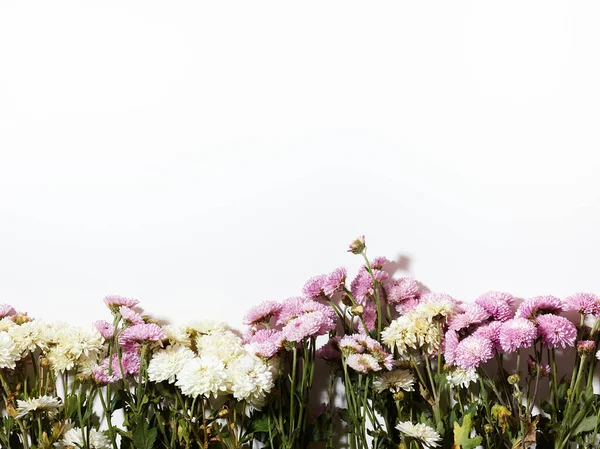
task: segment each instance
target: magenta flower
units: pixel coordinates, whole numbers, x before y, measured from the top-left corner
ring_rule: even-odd
[[[419,284],[415,279],[407,277],[404,277],[388,282],[385,286],[388,302],[395,304],[401,303],[408,300],[418,299],[421,293],[421,288]]]
[[[473,325],[481,323],[490,318],[490,313],[488,312],[482,307],[475,303],[470,303],[465,305],[464,312],[454,315],[450,320],[448,324],[449,329],[457,331],[468,328]]]
[[[388,262],[387,258],[383,256],[379,256],[374,258],[370,261],[370,265],[373,270],[382,270],[383,266]]]
[[[245,316],[244,315],[243,323],[247,325],[251,325],[259,323],[268,323],[272,317],[278,318],[277,317],[282,308],[282,304],[274,301],[265,301],[248,310]]]
[[[341,358],[341,354],[339,348],[339,337],[332,337],[328,342],[316,351],[316,357],[320,358],[326,361],[336,361]]]
[[[123,351],[119,362],[118,354],[113,354],[109,370],[109,357],[105,358],[102,363],[93,369],[93,376],[96,381],[103,384],[113,383],[123,378],[123,374],[135,376],[139,374],[140,364],[140,356],[137,351]]]
[[[362,320],[357,320],[358,326],[358,331],[362,334],[367,334],[375,329],[376,325],[377,317],[377,308],[375,303],[371,301],[367,303],[363,306],[364,310],[362,316]],[[364,325],[362,324],[364,320]],[[364,328],[366,324],[366,329]]]
[[[248,344],[253,350],[255,354],[266,359],[270,358],[276,354],[282,348],[283,340],[283,336],[281,332],[273,329],[263,329],[257,331],[250,340]]]
[[[139,343],[153,341],[159,341],[166,338],[166,335],[163,330],[159,325],[152,323],[145,323],[143,324],[136,324],[127,328],[120,334],[118,339],[119,345],[124,346],[130,345],[133,343]]]
[[[502,349],[500,342],[500,330],[502,326],[502,321],[491,321],[491,322],[481,325],[474,331],[472,335],[479,336],[483,337],[491,341],[494,349],[498,351]]]
[[[119,312],[126,321],[128,321],[133,324],[143,324],[144,320],[141,314],[140,314],[134,310],[126,306],[122,306],[119,308]]]
[[[137,305],[139,301],[135,299],[122,297],[120,296],[113,295],[111,296],[106,296],[104,299],[105,304],[109,307],[115,307],[117,308],[121,306],[133,307]]]
[[[373,295],[374,293],[373,281],[370,274],[367,270],[363,268],[359,271],[357,275],[351,283],[350,288],[352,295],[357,303],[365,305],[368,296]]]
[[[596,295],[589,293],[577,293],[573,295],[566,298],[565,303],[565,310],[577,311],[582,314],[590,314],[596,316],[600,315],[600,298]]]
[[[448,330],[445,335],[444,342],[443,341],[444,349],[444,356],[446,363],[453,365],[456,360],[456,350],[458,346],[459,342],[458,333],[452,330]]]
[[[550,348],[555,348],[560,347],[565,348],[568,346],[573,346],[577,335],[577,331],[575,325],[570,321],[564,317],[551,314],[544,314],[537,317],[536,321],[538,328],[538,332],[541,337],[544,344]]]
[[[484,337],[472,335],[459,342],[455,351],[455,364],[464,369],[468,369],[475,368],[491,359],[494,355],[492,342]]]
[[[11,306],[8,304],[0,304],[0,319],[8,316],[12,316],[16,314],[16,310]]]
[[[309,302],[316,302],[305,298],[299,297],[292,297],[284,300],[278,313],[276,317],[277,319],[277,324],[281,325],[285,325],[288,321],[296,317],[304,312]]]
[[[475,303],[484,308],[495,320],[502,321],[506,321],[512,318],[514,313],[512,306],[514,302],[514,297],[508,293],[490,291],[482,295],[476,299]]]
[[[106,321],[102,320],[98,320],[100,321],[95,321],[93,324],[98,331],[102,336],[104,338],[108,340],[114,336],[114,326]]]
[[[332,329],[331,324],[323,313],[319,311],[305,313],[293,319],[284,326],[282,330],[283,338],[288,341],[297,342],[309,337],[316,337],[323,334]]]
[[[528,299],[521,303],[517,309],[515,316],[528,319],[532,319],[539,314],[559,312],[563,310],[564,304],[560,299],[549,295],[547,296],[539,296]]]
[[[500,328],[499,335],[500,345],[503,351],[508,353],[517,351],[519,349],[529,347],[533,344],[537,336],[536,326],[530,321],[524,318],[519,317],[513,318],[503,323]]]
[[[340,267],[335,270],[331,273],[327,275],[324,283],[323,284],[323,291],[325,295],[330,296],[339,291],[343,290],[346,280],[347,275],[347,271],[345,267]]]
[[[321,296],[323,292],[323,286],[326,280],[326,275],[318,275],[309,279],[305,284],[302,291],[304,296],[310,299],[315,299]]]

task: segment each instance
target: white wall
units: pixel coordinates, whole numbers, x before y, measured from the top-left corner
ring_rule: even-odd
[[[92,320],[107,315],[100,299],[108,293],[137,297],[153,313],[176,321],[210,316],[238,324],[246,307],[266,299],[282,299],[297,294],[308,276],[344,265],[356,269],[358,260],[344,251],[350,239],[365,233],[373,255],[410,257],[409,272],[432,288],[467,300],[489,289],[502,289],[521,296],[549,293],[564,295],[580,290],[600,292],[600,210],[598,170],[600,107],[600,5],[596,2],[509,1],[499,2],[312,2],[45,2],[8,1],[0,3],[0,300],[47,319]]]

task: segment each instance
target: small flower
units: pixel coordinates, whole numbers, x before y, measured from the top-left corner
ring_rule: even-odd
[[[16,418],[19,419],[27,415],[38,411],[50,414],[56,413],[62,405],[60,398],[45,395],[42,396],[25,400],[17,400],[17,413]]]
[[[342,290],[345,284],[347,273],[347,271],[345,267],[338,268],[328,275],[327,275],[322,287],[324,295],[331,296],[338,291]]]
[[[543,343],[550,348],[573,346],[577,335],[577,331],[574,324],[564,317],[551,314],[545,314],[537,317],[536,322],[538,326],[538,331]]]
[[[151,382],[158,382],[166,381],[169,383],[174,383],[176,379],[176,375],[182,370],[186,362],[196,357],[193,351],[183,346],[177,344],[168,347],[163,350],[157,351],[153,356],[148,366],[148,377]]]
[[[530,321],[524,318],[519,317],[503,322],[499,332],[499,339],[502,350],[507,353],[514,352],[521,348],[530,347],[533,343],[537,336],[537,331],[535,325]]]
[[[260,329],[250,339],[248,345],[253,350],[256,355],[267,359],[277,354],[282,347],[284,339],[281,331],[270,329]]]
[[[478,297],[475,301],[476,304],[482,307],[496,320],[503,322],[508,320],[513,317],[514,311],[513,313],[512,305],[514,302],[514,298],[511,294],[507,293],[490,291]]]
[[[381,367],[377,361],[372,355],[368,354],[357,354],[352,354],[347,357],[346,362],[348,366],[356,371],[361,373],[365,373],[375,371],[380,371]]]
[[[590,314],[596,316],[600,315],[600,298],[596,295],[589,293],[577,293],[573,295],[566,298],[565,303],[565,310],[570,310],[577,311],[583,314]]]
[[[309,279],[305,284],[302,291],[305,296],[310,299],[314,299],[320,297],[323,292],[323,286],[326,280],[326,275],[318,275]]]
[[[418,299],[421,292],[421,288],[418,282],[412,278],[406,277],[401,278],[388,282],[385,286],[388,301],[392,304],[398,304],[408,300]]]
[[[256,306],[252,307],[245,315],[243,323],[249,325],[260,323],[268,323],[272,317],[276,317],[282,308],[282,304],[274,301],[264,301]]]
[[[110,308],[118,309],[121,306],[134,307],[140,302],[136,299],[128,298],[114,295],[112,296],[106,296],[104,299],[104,303]]]
[[[365,238],[364,234],[363,236],[358,237],[351,242],[349,246],[348,252],[350,252],[354,254],[361,254],[364,250],[366,247]]]
[[[329,362],[339,361],[341,357],[339,346],[339,337],[333,337],[324,345],[315,352],[317,357]]]
[[[547,364],[539,364],[534,360],[531,358],[529,359],[528,360],[528,370],[530,375],[533,376],[537,376],[539,372],[539,377],[544,377],[549,375],[550,373],[550,366]]]
[[[491,359],[494,355],[491,341],[483,337],[471,335],[458,343],[455,353],[455,364],[466,370],[475,368]]]
[[[114,326],[109,323],[108,322],[103,320],[98,320],[100,321],[95,321],[93,324],[94,326],[102,336],[103,338],[108,339],[106,340],[111,339],[114,335]]]
[[[408,391],[414,391],[414,387],[415,379],[413,374],[408,370],[399,369],[387,372],[384,372],[377,376],[373,382],[373,386],[378,392],[382,392],[388,390],[395,393],[401,390]]]
[[[408,437],[419,441],[425,448],[438,447],[442,437],[434,429],[427,425],[422,423],[414,424],[408,420],[404,422],[400,422],[396,427],[397,430]]]
[[[132,324],[143,324],[144,322],[143,316],[131,308],[126,306],[121,306],[119,309],[119,313],[121,314],[124,319]]]
[[[373,285],[373,280],[370,273],[364,268],[359,271],[357,275],[353,280],[350,285],[350,289],[355,301],[361,304],[365,304],[369,296],[374,295],[375,291]]]
[[[6,317],[15,315],[16,313],[15,309],[11,306],[7,304],[0,304],[0,319]]]
[[[65,432],[62,440],[56,443],[55,446],[58,449],[64,449],[86,447],[83,437],[82,429],[78,427],[73,427]],[[98,431],[92,428],[89,432],[88,440],[90,449],[110,449],[112,446],[110,440],[104,433],[105,432]]]
[[[490,313],[488,312],[482,307],[475,303],[470,303],[465,306],[465,312],[454,315],[448,324],[448,328],[452,330],[459,331],[467,328],[473,325],[481,323],[490,317]]]
[[[332,328],[332,327],[327,326],[327,318],[320,310],[303,314],[292,320],[282,328],[282,334],[285,340],[293,342],[298,342],[308,337],[315,337],[319,335],[322,335]],[[324,332],[320,332],[323,328]]]
[[[488,339],[492,342],[494,350],[501,350],[501,346],[499,338],[500,334],[500,329],[502,326],[502,321],[492,321],[488,323],[481,325],[475,329],[472,335],[481,336]]]
[[[152,323],[145,323],[143,324],[135,324],[125,329],[119,336],[118,341],[121,346],[125,346],[132,343],[138,343],[152,341],[159,341],[166,338],[165,333],[159,325]]]
[[[370,265],[372,270],[382,270],[383,266],[388,262],[387,258],[383,256],[379,256],[374,258],[370,261]]]
[[[517,309],[515,316],[528,319],[532,319],[540,314],[561,312],[563,310],[564,304],[560,299],[549,295],[547,296],[538,296],[525,300]]]
[[[6,332],[0,332],[0,369],[5,368],[14,369],[17,361],[21,359],[21,352],[12,337]]]
[[[585,340],[577,342],[577,350],[579,354],[584,354],[588,355],[593,353],[595,349],[595,342],[590,340]]]
[[[450,385],[456,388],[458,387],[467,388],[471,383],[475,383],[478,381],[478,377],[476,369],[472,368],[468,369],[457,367],[448,375],[447,374],[447,379]]]

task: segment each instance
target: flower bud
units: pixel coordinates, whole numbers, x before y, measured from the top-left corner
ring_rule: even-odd
[[[590,340],[583,340],[578,342],[577,343],[577,350],[580,355],[586,355],[593,354],[595,350],[595,342]]]
[[[225,408],[223,408],[219,410],[218,415],[219,418],[224,418],[228,416],[229,414],[229,409]]]
[[[41,367],[46,368],[47,368],[51,365],[50,364],[49,360],[45,357],[41,356],[39,359],[39,363]]]
[[[346,294],[344,294],[341,299],[342,303],[347,306],[349,307],[353,305],[353,303],[350,297]]]
[[[518,384],[520,380],[520,378],[519,374],[516,373],[511,375],[507,378],[509,384],[514,385]]]
[[[361,254],[364,250],[366,247],[365,241],[365,237],[364,236],[360,236],[352,241],[349,247],[348,252],[350,252],[354,254]]]
[[[364,307],[361,305],[360,304],[353,306],[351,309],[351,313],[354,315],[358,316],[362,316],[364,312]]]
[[[393,394],[393,397],[395,401],[401,401],[405,398],[405,394],[403,391],[399,390]]]
[[[490,424],[485,424],[484,427],[484,431],[487,433],[493,433],[494,429],[494,427]]]

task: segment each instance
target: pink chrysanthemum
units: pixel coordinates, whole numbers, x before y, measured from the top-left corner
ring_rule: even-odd
[[[547,364],[539,364],[534,360],[530,358],[528,361],[528,368],[529,374],[533,376],[537,376],[539,371],[539,376],[542,377],[548,376],[550,374],[551,370],[550,366]]]
[[[456,350],[459,343],[458,333],[452,330],[448,330],[445,335],[444,342],[443,341],[444,349],[444,356],[446,363],[453,365],[456,360]]]
[[[579,354],[587,354],[585,355],[592,354],[595,350],[596,346],[595,341],[587,340],[577,341],[577,350]]]
[[[159,341],[166,338],[166,335],[162,328],[158,325],[153,323],[146,323],[144,324],[139,324],[133,325],[125,329],[119,336],[118,341],[121,346],[131,345],[133,343],[138,343],[152,341]]]
[[[507,293],[490,291],[478,297],[475,302],[477,304],[483,308],[496,320],[504,322],[512,318],[514,314],[512,306],[514,302],[514,298],[511,294]]]
[[[316,303],[316,302],[305,298],[299,297],[292,297],[284,300],[279,311],[277,315],[277,324],[281,325],[285,325],[287,322],[303,313],[306,307],[311,303]]]
[[[361,344],[355,337],[354,335],[346,335],[339,341],[338,346],[340,350],[343,354],[359,353],[363,353],[367,347]]]
[[[104,338],[108,340],[114,336],[114,326],[106,321],[102,320],[98,320],[100,321],[95,321],[93,324],[98,331],[102,336]]]
[[[274,301],[265,301],[248,310],[244,317],[243,322],[244,324],[249,325],[260,323],[268,323],[272,317],[277,317],[282,308],[282,304]]]
[[[326,276],[325,282],[323,284],[323,291],[326,296],[331,296],[338,291],[342,290],[345,284],[347,275],[347,271],[345,267],[340,267],[333,271],[333,272]]]
[[[119,308],[119,312],[126,321],[128,321],[133,324],[143,324],[144,320],[141,314],[140,314],[134,310],[126,306],[122,306]]]
[[[373,276],[373,277],[377,282],[381,283],[389,277],[389,273],[386,272],[382,270],[374,269],[372,270]]]
[[[324,345],[315,352],[317,357],[327,361],[336,361],[341,358],[341,354],[339,348],[339,341],[340,343],[339,337],[333,337]]]
[[[298,342],[309,337],[315,337],[323,334],[319,331],[326,325],[326,317],[320,312],[317,311],[305,313],[292,320],[283,327],[282,334],[285,340],[293,342]]]
[[[418,306],[420,302],[420,298],[411,298],[399,303],[395,304],[395,309],[399,314],[403,315],[408,313],[413,310]]]
[[[494,355],[492,342],[484,337],[472,335],[459,342],[456,348],[455,355],[455,364],[464,369],[468,369],[475,368],[491,359]]]
[[[489,339],[492,343],[494,350],[502,350],[499,337],[500,337],[500,329],[502,326],[502,321],[491,321],[476,328],[472,335],[480,336]]]
[[[314,299],[320,297],[323,292],[323,286],[326,280],[326,275],[318,275],[309,279],[305,284],[302,290],[304,296],[310,299]]]
[[[119,306],[135,307],[139,302],[138,300],[131,298],[127,298],[115,295],[114,295],[104,297],[104,303],[109,307],[121,307]]]
[[[564,317],[551,314],[544,314],[537,317],[536,321],[538,328],[538,332],[541,337],[544,344],[550,348],[555,348],[560,347],[565,348],[568,346],[573,346],[577,335],[577,331],[575,325],[570,321]]]
[[[249,345],[253,350],[256,355],[268,359],[275,355],[281,349],[283,342],[283,336],[281,332],[273,329],[261,329],[254,334],[249,343]]]
[[[451,318],[448,324],[449,328],[453,330],[458,331],[465,329],[473,325],[481,323],[490,318],[490,314],[482,307],[474,303],[469,303],[464,306],[464,312],[457,314]]]
[[[596,316],[600,315],[600,298],[596,295],[589,293],[577,293],[566,298],[565,303],[565,310],[569,310],[576,311],[583,314],[590,314]]]
[[[361,269],[357,275],[351,283],[350,288],[352,295],[357,303],[365,305],[368,297],[374,294],[373,281],[369,272],[365,269]]]
[[[0,319],[8,316],[12,316],[16,314],[16,310],[11,306],[8,304],[0,304]]]
[[[362,334],[367,334],[375,329],[376,325],[377,317],[377,310],[375,302],[368,302],[363,306],[364,310],[362,316],[362,320],[357,320],[358,327],[358,331]],[[364,320],[364,325],[362,324]],[[364,328],[366,324],[366,329]]]
[[[499,337],[501,347],[503,351],[508,353],[517,351],[519,349],[529,347],[533,344],[537,336],[537,330],[535,325],[530,321],[524,318],[518,317],[517,318],[513,318],[503,323],[500,328]]]
[[[93,377],[97,382],[105,384],[112,383],[123,378],[123,374],[135,376],[139,374],[140,364],[140,356],[137,351],[123,351],[120,360],[118,354],[113,354],[111,359],[113,363],[110,363],[108,357],[104,359],[102,363],[93,369]]]
[[[515,317],[519,317],[528,319],[532,319],[539,314],[559,312],[563,310],[564,304],[562,300],[550,295],[545,296],[539,296],[528,299],[520,304],[516,312]]]
[[[360,354],[356,353],[348,356],[346,360],[346,364],[351,368],[358,372],[363,373],[371,372],[376,371],[380,371],[382,368],[377,361],[372,355],[364,353]]]
[[[404,277],[388,282],[385,286],[388,302],[396,304],[412,299],[416,299],[420,296],[421,290],[419,283],[415,279],[407,277]]]
[[[370,265],[373,270],[382,270],[383,266],[388,262],[387,258],[383,256],[379,256],[374,258],[370,261]]]

